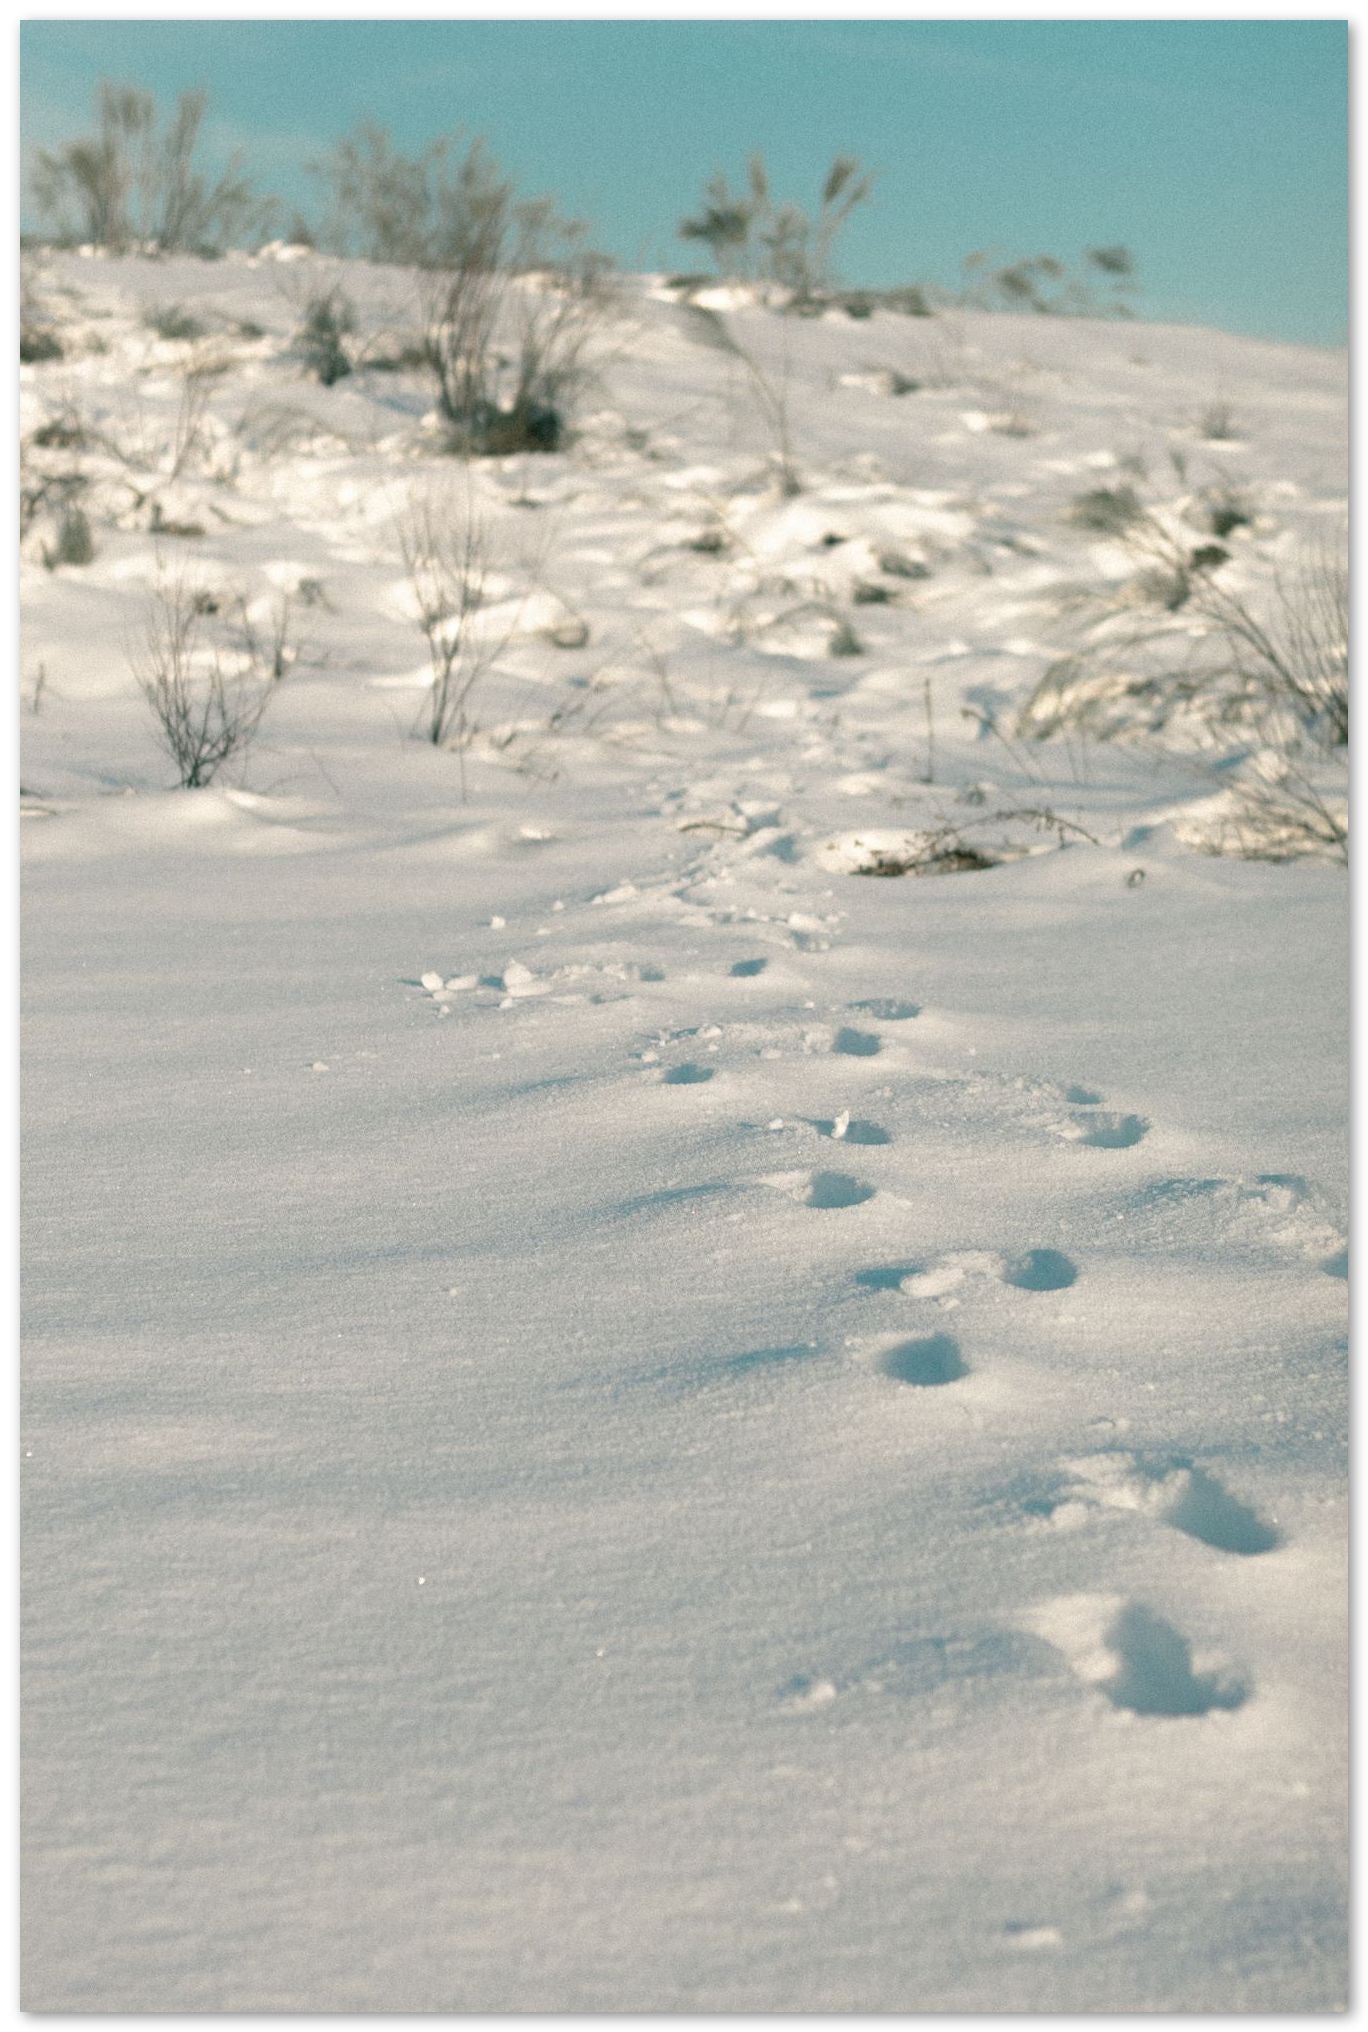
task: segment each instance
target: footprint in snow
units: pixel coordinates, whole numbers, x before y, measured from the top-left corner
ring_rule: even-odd
[[[1062,1139],[1091,1148],[1119,1149],[1133,1147],[1147,1134],[1150,1125],[1145,1118],[1134,1114],[1098,1111],[1074,1114],[1063,1122],[1052,1125],[1054,1133]]]
[[[1178,1236],[1190,1245],[1202,1237],[1216,1244],[1281,1248],[1315,1263],[1324,1274],[1344,1280],[1348,1273],[1348,1254],[1336,1205],[1306,1179],[1297,1174],[1269,1173],[1254,1176],[1174,1177],[1153,1180],[1129,1196],[1124,1205],[1132,1235],[1156,1238]]]
[[[1102,1094],[1085,1085],[1073,1084],[1063,1089],[1061,1097],[1071,1109],[1088,1112],[1077,1112],[1051,1125],[1053,1132],[1062,1139],[1094,1148],[1130,1148],[1142,1139],[1151,1125],[1143,1116],[1101,1110]]]
[[[871,1057],[879,1054],[882,1049],[882,1041],[876,1034],[845,1026],[838,1029],[833,1039],[831,1048],[834,1054],[858,1057]]]
[[[709,1082],[714,1076],[714,1067],[695,1062],[686,1062],[671,1068],[662,1075],[661,1084],[699,1084]]]
[[[776,1699],[781,1711],[790,1714],[806,1714],[816,1712],[831,1705],[837,1699],[837,1687],[831,1679],[813,1674],[798,1674],[778,1689]]]
[[[1039,1292],[1067,1289],[1077,1281],[1078,1268],[1067,1255],[1052,1248],[1036,1248],[1006,1262],[1000,1272],[1003,1283],[1018,1289]]]
[[[1032,1628],[1062,1653],[1077,1678],[1102,1693],[1115,1708],[1141,1717],[1202,1717],[1216,1711],[1238,1709],[1250,1695],[1249,1683],[1220,1660],[1196,1660],[1189,1639],[1144,1603],[1116,1597],[1083,1595],[1063,1598],[1047,1605],[1032,1618]]]
[[[1051,1520],[1065,1526],[1082,1521],[1090,1510],[1111,1509],[1147,1515],[1216,1550],[1247,1558],[1276,1550],[1283,1541],[1278,1530],[1252,1507],[1231,1493],[1213,1473],[1177,1456],[1156,1464],[1143,1464],[1127,1452],[1114,1452],[1065,1461],[1061,1466],[1069,1479],[1061,1494],[1046,1507]]]
[[[854,1118],[846,1111],[834,1119],[811,1119],[809,1125],[825,1138],[862,1146],[886,1146],[893,1141],[891,1133],[872,1121]]]
[[[728,969],[730,978],[743,979],[755,978],[765,971],[769,963],[766,958],[755,958],[736,962]]]
[[[1078,1280],[1078,1266],[1061,1251],[1042,1246],[1012,1257],[979,1250],[954,1252],[927,1266],[919,1266],[903,1280],[901,1287],[909,1296],[926,1299],[945,1299],[973,1279],[995,1279],[1013,1288],[1034,1292],[1045,1292],[1067,1289]]]
[[[877,1021],[898,1022],[914,1019],[921,1014],[921,1007],[913,1002],[887,998],[873,998],[855,1002],[849,1005],[852,1013],[862,1014]]]
[[[870,1266],[854,1273],[853,1282],[862,1289],[873,1291],[899,1290],[906,1279],[922,1274],[925,1265],[913,1263]]]
[[[902,1340],[884,1348],[877,1358],[877,1367],[881,1373],[900,1383],[921,1388],[940,1387],[960,1380],[970,1374],[957,1342],[949,1335],[939,1334],[921,1338]]]

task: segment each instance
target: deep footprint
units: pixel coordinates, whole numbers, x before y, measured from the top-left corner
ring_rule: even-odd
[[[872,1266],[855,1273],[852,1281],[860,1288],[873,1291],[895,1291],[900,1289],[904,1279],[919,1274],[926,1266],[916,1263],[904,1263],[882,1266]]]
[[[1078,1680],[1102,1694],[1115,1708],[1143,1717],[1187,1718],[1240,1708],[1252,1691],[1246,1679],[1226,1668],[1195,1669],[1189,1640],[1143,1602],[1088,1594],[1058,1599],[1031,1617],[1032,1628],[1061,1652]]]
[[[1162,1512],[1164,1521],[1177,1530],[1217,1550],[1248,1557],[1274,1550],[1281,1542],[1279,1532],[1250,1507],[1229,1493],[1215,1477],[1197,1467],[1177,1472],[1172,1479],[1177,1491],[1174,1500]]]
[[[1074,1117],[1067,1123],[1060,1126],[1058,1132],[1062,1137],[1085,1147],[1115,1149],[1131,1147],[1139,1143],[1148,1131],[1149,1123],[1139,1115],[1118,1113],[1094,1113]]]
[[[1007,1263],[1002,1273],[1002,1281],[1015,1288],[1039,1292],[1067,1289],[1077,1281],[1078,1273],[1076,1265],[1062,1252],[1049,1248],[1031,1249]]]
[[[843,1027],[837,1031],[832,1044],[832,1050],[835,1054],[862,1057],[872,1057],[882,1051],[882,1041],[877,1035],[851,1027]]]
[[[875,1189],[844,1173],[823,1171],[812,1174],[800,1196],[806,1206],[821,1209],[839,1209],[861,1204],[874,1197]]]
[[[882,1353],[878,1365],[882,1373],[899,1382],[917,1387],[939,1387],[964,1378],[969,1372],[962,1358],[958,1344],[951,1336],[943,1334],[900,1342]]]
[[[747,979],[757,977],[765,971],[769,963],[764,957],[735,962],[729,969],[730,978]]]
[[[662,1080],[662,1084],[694,1084],[705,1083],[714,1077],[714,1068],[701,1064],[690,1062],[676,1066],[665,1073]]]
[[[1243,1683],[1216,1672],[1198,1674],[1193,1670],[1190,1645],[1180,1632],[1140,1603],[1127,1603],[1106,1631],[1103,1641],[1116,1660],[1116,1671],[1100,1685],[1113,1706],[1141,1715],[1181,1717],[1202,1716],[1215,1709],[1232,1710],[1242,1705],[1249,1691]]]
[[[1069,1463],[1075,1477],[1064,1502],[1089,1504],[1156,1517],[1166,1525],[1218,1551],[1248,1558],[1272,1551],[1283,1542],[1281,1533],[1252,1507],[1230,1493],[1215,1475],[1183,1458],[1174,1456],[1161,1463],[1141,1463],[1129,1454],[1116,1451]]]
[[[828,1119],[818,1119],[810,1123],[822,1137],[861,1146],[884,1146],[891,1143],[892,1138],[889,1132],[873,1122],[860,1119],[847,1119],[838,1134],[838,1122]]]

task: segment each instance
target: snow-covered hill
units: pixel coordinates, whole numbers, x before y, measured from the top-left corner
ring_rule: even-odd
[[[1221,543],[1220,581],[1248,599],[1335,537],[1345,509],[1343,358],[1174,328],[975,316],[797,319],[631,283],[606,329],[567,451],[463,464],[442,455],[421,369],[368,366],[323,389],[291,349],[307,296],[339,280],[358,307],[362,354],[401,357],[414,336],[410,282],[398,272],[308,261],[116,262],[60,256],[36,277],[66,355],[22,368],[24,555],[27,2008],[52,2011],[1261,2011],[1335,2008],[1345,2001],[1345,873],[1325,852],[1274,864],[1209,849],[1268,846],[1235,713],[1224,747],[1163,701],[1079,617],[1136,599],[1144,561],[1085,504],[1130,493],[1165,542]],[[257,741],[206,788],[179,790],[133,676],[160,586],[226,659],[281,655]],[[416,517],[481,532],[480,673],[459,752],[412,737],[431,673],[401,541]],[[1077,678],[1147,738],[1031,737],[1022,709]],[[85,515],[94,557],[51,569],[65,505]],[[775,484],[776,391],[799,490]],[[199,334],[159,338],[145,314],[174,304]]]

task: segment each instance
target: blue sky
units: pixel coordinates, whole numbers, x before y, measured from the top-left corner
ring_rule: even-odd
[[[318,210],[318,187],[306,165],[362,120],[379,121],[409,151],[453,129],[482,133],[521,187],[591,221],[595,242],[629,266],[697,266],[699,250],[676,240],[674,227],[714,168],[736,174],[759,147],[780,195],[811,201],[833,154],[849,150],[879,173],[874,199],[850,221],[838,262],[847,281],[955,283],[963,256],[979,248],[1074,257],[1087,245],[1125,242],[1138,258],[1144,314],[1311,343],[1343,343],[1347,308],[1347,30],[1344,22],[609,21],[29,21],[20,28],[24,151],[75,137],[88,126],[92,89],[102,75],[148,86],[167,101],[187,85],[209,90],[212,152],[244,147],[259,185],[307,212]]]

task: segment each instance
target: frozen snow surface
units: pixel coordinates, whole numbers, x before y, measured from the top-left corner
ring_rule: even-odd
[[[976,317],[789,320],[741,305],[735,327],[787,386],[798,494],[775,488],[750,379],[656,286],[629,291],[564,454],[458,465],[438,451],[421,372],[367,367],[323,390],[289,349],[316,264],[100,262],[63,257],[42,274],[68,356],[23,369],[23,429],[83,476],[95,557],[49,571],[27,540],[24,598],[26,1863],[24,2004],[42,2012],[1313,2011],[1345,2004],[1345,874],[1314,857],[1277,865],[1199,852],[1221,783],[1156,746],[1012,733],[1056,646],[1061,588],[1121,569],[1067,509],[1090,486],[1238,487],[1257,504],[1227,569],[1250,574],[1344,511],[1342,358],[1173,328]],[[128,667],[159,573],[202,591],[211,627],[288,611],[293,650],[253,748],[206,789],[177,790]],[[486,523],[496,650],[460,754],[412,738],[427,665],[394,529],[414,489]],[[374,345],[412,325],[404,276],[356,266],[344,274]],[[989,865],[874,880],[966,823]],[[197,340],[155,337],[142,312],[174,300],[205,327]],[[1237,434],[1204,443],[1196,419],[1219,398]],[[187,434],[184,368],[213,355]]]

